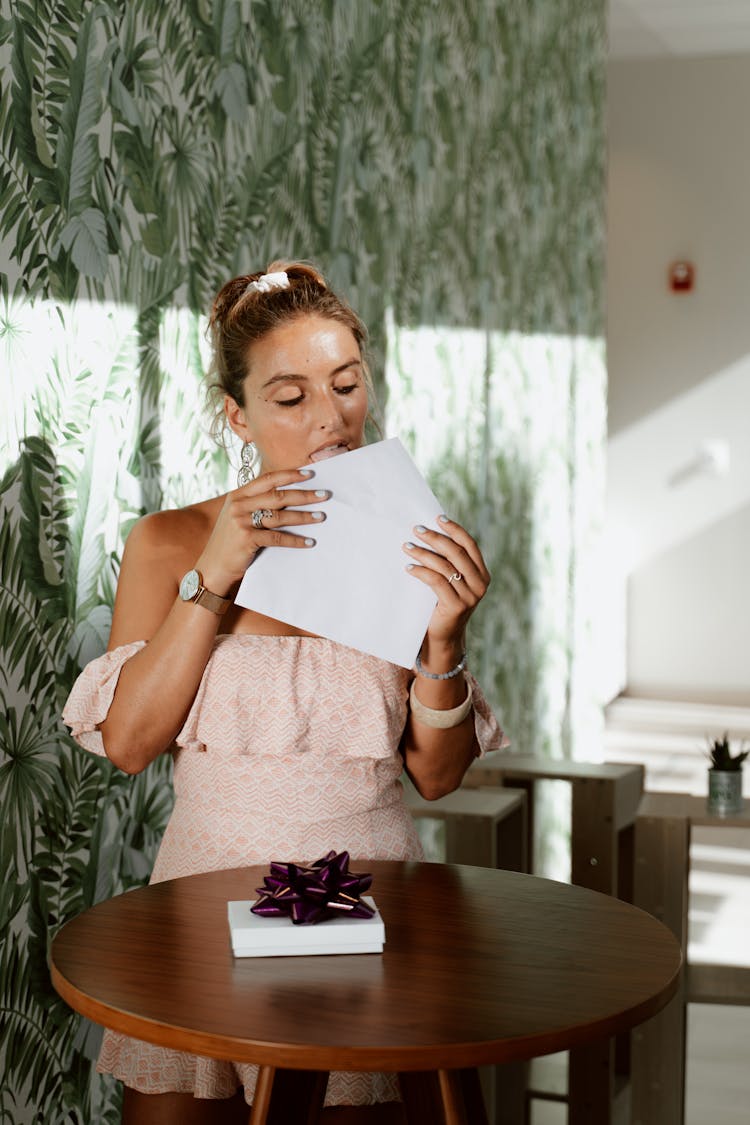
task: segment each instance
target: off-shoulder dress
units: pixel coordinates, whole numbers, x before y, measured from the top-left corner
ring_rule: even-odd
[[[175,803],[149,881],[156,882],[197,873],[282,860],[312,862],[330,850],[348,850],[353,860],[421,858],[421,848],[399,781],[403,763],[398,749],[407,716],[410,671],[322,638],[234,634],[217,637],[192,706],[173,748]],[[146,1093],[189,1092],[199,1098],[226,1098],[242,1086],[246,1101],[251,1104],[257,1071],[253,1065],[213,1060],[155,1046],[106,1030],[97,1068]],[[62,715],[82,747],[101,755],[105,754],[98,725],[106,718],[123,664],[144,646],[142,641],[118,647],[87,664],[75,683]],[[399,1098],[394,1075],[337,1073],[330,1076],[325,1104],[367,1104]],[[472,679],[476,734],[481,752],[501,746],[502,734],[479,688]]]

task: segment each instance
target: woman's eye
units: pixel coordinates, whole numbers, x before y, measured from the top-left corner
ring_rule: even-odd
[[[302,402],[303,398],[302,393],[294,398],[281,400],[276,400],[278,405],[285,407],[295,406]]]
[[[336,387],[335,389],[338,394],[344,395],[348,395],[358,387],[359,383],[354,383],[350,385]]]

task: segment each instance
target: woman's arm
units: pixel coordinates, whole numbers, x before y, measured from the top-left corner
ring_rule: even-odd
[[[280,486],[304,481],[306,474],[294,469],[266,474],[246,486],[228,494],[212,530],[193,509],[158,513],[141,519],[128,538],[120,571],[109,649],[140,639],[150,642],[123,665],[108,717],[99,725],[107,757],[127,773],[138,773],[172,744],[186,718],[196,694],[219,627],[220,616],[203,606],[178,599],[179,578],[192,566],[200,571],[206,589],[225,598],[236,586],[260,547],[275,546],[306,548],[305,537],[280,531],[280,527],[311,523],[314,513],[286,510],[287,505],[320,504],[322,498],[310,490],[276,491]],[[257,508],[271,509],[270,528],[255,529],[252,524],[252,512]]]
[[[404,546],[412,560],[411,573],[433,589],[439,600],[429,624],[420,656],[423,673],[418,672],[413,688],[418,702],[433,710],[444,711],[459,707],[467,697],[468,685],[463,673],[444,679],[429,677],[424,671],[438,677],[455,669],[464,655],[466,624],[487,589],[490,577],[478,546],[469,534],[455,522],[441,516],[442,533],[415,527],[415,534],[432,549],[428,550],[413,543]],[[472,709],[459,725],[445,729],[437,729],[419,720],[410,707],[402,745],[406,770],[421,795],[428,800],[434,800],[456,789],[478,751],[474,731],[474,717]]]
[[[150,642],[123,665],[109,713],[100,727],[105,751],[114,764],[128,773],[138,773],[172,743],[189,711],[213,645],[220,619],[215,613],[177,598],[182,556],[178,545],[184,534],[184,524],[194,522],[182,512],[164,512],[148,516],[135,525],[127,541],[120,570],[109,649],[137,640]],[[208,575],[203,574],[206,587],[219,594]]]

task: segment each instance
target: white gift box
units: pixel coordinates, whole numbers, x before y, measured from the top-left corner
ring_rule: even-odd
[[[376,911],[372,918],[355,918],[343,915],[315,924],[295,925],[288,916],[262,917],[251,913],[254,900],[228,902],[228,916],[233,954],[237,957],[304,956],[327,954],[381,953],[386,939],[384,924],[372,898],[363,895],[361,900]]]

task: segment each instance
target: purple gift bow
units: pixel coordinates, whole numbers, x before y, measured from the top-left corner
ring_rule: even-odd
[[[350,856],[347,851],[331,851],[308,867],[293,863],[271,862],[269,875],[264,876],[264,886],[255,890],[260,896],[250,911],[262,917],[289,916],[293,924],[315,924],[343,914],[356,918],[370,918],[376,912],[360,899],[361,894],[371,886],[373,876],[368,873],[358,875],[348,870]]]

